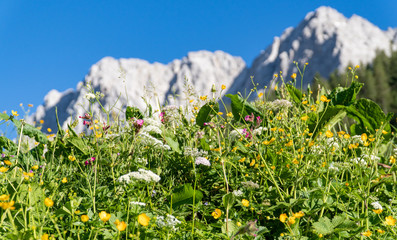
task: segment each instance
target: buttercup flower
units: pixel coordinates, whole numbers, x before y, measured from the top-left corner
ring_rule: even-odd
[[[127,224],[123,221],[120,222],[118,219],[114,222],[116,226],[116,227],[120,232],[125,230],[127,226]]]
[[[280,215],[279,220],[284,223],[285,223],[288,218],[287,214],[284,213]]]
[[[50,207],[52,207],[54,204],[53,200],[52,200],[49,198],[45,198],[44,202],[45,206]]]
[[[245,199],[244,198],[241,202],[243,206],[248,207],[249,205],[249,201]]]
[[[394,226],[396,223],[396,219],[393,218],[393,216],[389,216],[385,218],[385,225]]]
[[[88,215],[82,215],[81,217],[81,221],[84,222],[90,221],[89,220],[89,219]]]
[[[220,209],[215,209],[214,212],[213,211],[211,215],[216,219],[218,219],[221,215],[222,213]]]
[[[99,214],[99,218],[105,223],[110,219],[111,215],[112,214],[105,212],[107,211],[101,211]]]
[[[143,226],[148,226],[150,221],[150,217],[149,217],[144,213],[143,213],[139,215],[138,218],[138,223]]]

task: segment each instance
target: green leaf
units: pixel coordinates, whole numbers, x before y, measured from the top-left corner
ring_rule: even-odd
[[[362,87],[364,83],[360,83],[354,80],[349,88],[336,87],[331,93],[328,98],[331,100],[330,104],[334,106],[339,105],[348,106],[354,103],[356,99],[358,93]]]
[[[367,99],[359,99],[355,104],[351,105],[346,108],[347,114],[350,118],[352,118],[357,121],[357,126],[353,127],[355,131],[363,131],[365,130],[375,134],[375,130],[381,128],[384,123],[385,125],[384,130],[390,134],[391,130],[390,124],[388,122],[388,118],[377,104],[371,100]]]
[[[217,114],[219,111],[219,104],[211,101],[202,106],[197,115],[196,120],[196,124],[201,127],[204,127],[204,123],[206,122],[210,122],[213,116],[217,115]]]
[[[21,131],[22,126],[23,124],[22,134],[30,137],[35,139],[37,142],[45,144],[49,142],[48,141],[47,136],[38,129],[35,127],[29,124],[25,123],[21,124],[23,123],[21,121],[16,119],[12,119],[12,121],[17,128],[18,133],[22,132]]]
[[[227,193],[229,194],[225,194],[222,199],[223,201],[224,207],[227,209],[231,209],[233,206],[235,201],[235,197],[233,193]]]
[[[14,142],[7,138],[3,136],[0,136],[0,149],[6,149],[10,152],[16,151],[17,150],[17,146]]]
[[[77,149],[82,153],[85,155],[88,155],[89,151],[89,150],[86,144],[83,140],[82,138],[76,137],[70,137],[66,139],[66,142],[73,146]]]
[[[260,116],[263,120],[263,114],[252,105],[238,95],[227,94],[225,96],[231,99],[231,103],[232,111],[235,120],[244,123],[244,117],[248,115],[254,114],[254,116]]]
[[[176,141],[174,141],[171,137],[167,137],[168,136],[164,137],[164,138],[169,146],[170,146],[172,150],[180,154],[181,154],[181,151],[179,147],[179,143]]]
[[[319,234],[321,234],[325,235],[330,234],[334,232],[334,227],[329,218],[325,217],[321,217],[318,222],[313,223],[313,227],[315,231]]]
[[[10,116],[4,113],[0,113],[0,118],[1,120],[5,120],[6,121],[10,119]]]
[[[200,144],[203,150],[208,151],[210,151],[210,147],[208,143],[207,142],[205,137],[204,137],[200,139]]]
[[[234,221],[229,221],[224,223],[223,223],[222,227],[221,230],[222,228],[222,233],[225,233],[229,236],[233,235],[231,234],[237,231],[238,229],[238,227]],[[228,233],[227,231],[228,229]]]
[[[286,84],[285,86],[291,97],[293,101],[303,109],[302,103],[303,95],[301,91],[297,89],[292,85],[290,84]]]
[[[144,118],[143,117],[143,116],[139,109],[135,107],[127,106],[125,116],[126,116],[126,120],[128,120],[135,117],[135,118],[140,119]]]
[[[172,207],[175,208],[182,205],[187,204],[191,204],[195,203],[200,202],[203,197],[203,196],[202,192],[198,190],[194,190],[192,186],[189,184],[185,184],[181,186],[177,188],[176,188],[172,194]],[[194,203],[193,201],[194,198]]]

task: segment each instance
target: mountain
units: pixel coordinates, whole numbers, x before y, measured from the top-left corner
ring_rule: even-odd
[[[63,92],[52,90],[44,97],[44,104],[38,107],[36,113],[30,117],[30,121],[44,120],[43,129],[51,128],[56,129],[55,107],[58,107],[58,117],[63,128],[73,119],[84,114],[89,107],[89,102],[85,99],[87,82],[95,91],[99,91],[105,95],[101,102],[105,109],[112,109],[116,114],[127,105],[134,106],[144,109],[150,103],[156,110],[161,105],[168,103],[178,105],[186,101],[184,93],[186,78],[195,90],[190,94],[209,95],[213,83],[219,90],[222,83],[228,87],[223,93],[234,93],[252,88],[250,76],[254,76],[254,81],[260,84],[259,89],[265,86],[274,86],[273,75],[282,72],[284,79],[290,80],[290,75],[297,72],[294,60],[301,68],[306,62],[309,63],[304,74],[304,85],[310,83],[317,72],[324,77],[336,70],[344,70],[348,65],[365,64],[370,63],[378,50],[382,50],[389,54],[392,49],[397,49],[397,29],[389,28],[386,32],[359,16],[354,15],[350,18],[345,17],[337,11],[329,7],[321,7],[310,13],[294,28],[287,28],[280,37],[275,37],[273,43],[257,56],[249,69],[240,57],[235,57],[221,51],[211,52],[205,51],[191,52],[181,60],[175,60],[168,64],[152,63],[138,59],[116,59],[109,57],[104,58],[92,66],[84,81],[77,84],[76,90],[70,89]],[[99,106],[94,106],[93,111],[99,113]],[[82,130],[83,126],[78,126],[77,131]]]

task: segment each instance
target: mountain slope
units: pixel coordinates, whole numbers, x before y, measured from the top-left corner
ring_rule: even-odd
[[[275,37],[273,43],[258,55],[249,69],[240,57],[235,57],[221,51],[211,52],[205,51],[191,52],[181,60],[175,60],[168,64],[152,63],[138,59],[114,59],[108,56],[92,66],[84,81],[78,84],[76,90],[70,89],[62,93],[55,90],[50,91],[45,98],[44,104],[38,107],[36,113],[31,116],[31,121],[45,120],[43,129],[51,128],[56,129],[55,112],[55,106],[57,106],[59,119],[64,128],[72,119],[87,112],[89,106],[88,101],[83,97],[87,94],[84,87],[88,82],[97,91],[102,92],[105,96],[101,101],[106,110],[114,105],[113,112],[119,112],[127,105],[137,106],[143,110],[146,106],[146,102],[140,97],[145,96],[147,103],[158,109],[159,105],[169,103],[177,105],[185,101],[184,85],[187,78],[198,95],[208,95],[213,84],[219,89],[221,84],[228,86],[227,93],[243,92],[252,88],[250,76],[254,76],[254,81],[259,83],[259,89],[268,86],[272,87],[275,83],[271,82],[274,74],[278,74],[282,71],[284,79],[289,80],[292,73],[297,73],[294,60],[302,67],[305,62],[309,63],[304,75],[304,85],[311,82],[316,73],[326,77],[335,70],[344,70],[348,65],[365,64],[371,62],[375,56],[377,50],[383,50],[388,54],[392,48],[397,49],[397,29],[390,29],[383,31],[363,18],[355,15],[350,18],[345,17],[334,9],[327,7],[320,7],[316,11],[308,13],[302,22],[295,28],[287,28],[280,37]],[[97,114],[100,108],[96,105],[93,109]],[[83,130],[80,124],[77,130]],[[301,80],[298,74],[298,85]]]

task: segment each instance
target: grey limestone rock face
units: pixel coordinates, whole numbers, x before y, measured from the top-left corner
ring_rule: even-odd
[[[312,81],[316,73],[326,77],[335,70],[343,70],[349,65],[365,64],[371,62],[378,50],[382,50],[389,54],[392,49],[397,49],[397,29],[390,28],[385,32],[365,19],[355,15],[347,18],[334,9],[327,7],[321,7],[313,12],[308,13],[304,19],[294,28],[288,27],[280,37],[275,37],[273,43],[257,56],[249,69],[241,58],[233,56],[221,51],[211,52],[207,51],[189,52],[185,58],[175,60],[167,64],[152,63],[139,59],[115,59],[107,56],[92,66],[84,81],[78,83],[76,89],[69,89],[61,93],[56,90],[50,91],[44,99],[44,104],[38,107],[36,113],[29,117],[31,121],[45,120],[43,129],[51,128],[56,130],[55,109],[57,105],[59,119],[63,129],[75,118],[84,114],[88,109],[89,103],[85,97],[87,92],[84,86],[90,83],[93,89],[104,94],[104,98],[100,101],[106,110],[112,108],[114,112],[123,112],[127,105],[145,109],[148,103],[156,109],[165,104],[171,104],[178,105],[186,102],[185,88],[185,78],[194,88],[193,94],[202,95],[209,95],[213,83],[219,91],[222,84],[228,87],[224,93],[248,92],[253,86],[249,77],[253,76],[255,82],[259,83],[259,91],[265,86],[274,87],[273,74],[280,74],[281,70],[284,78],[289,82],[291,73],[298,73],[293,61],[295,61],[302,67],[304,63],[309,62],[304,75],[304,86]],[[100,112],[99,105],[95,105],[93,110],[96,114]],[[81,123],[76,130],[83,130]],[[298,74],[298,83],[300,78]]]

